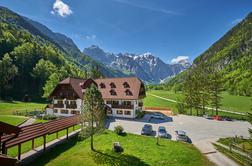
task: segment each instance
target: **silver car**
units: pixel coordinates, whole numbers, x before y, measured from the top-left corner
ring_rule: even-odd
[[[187,136],[185,131],[179,130],[174,132],[176,133],[176,140],[179,141],[188,142],[188,136]]]
[[[168,134],[165,127],[163,126],[159,126],[158,131],[158,136],[162,138],[167,138],[168,136]]]

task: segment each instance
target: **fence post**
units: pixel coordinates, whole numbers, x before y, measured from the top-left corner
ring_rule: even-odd
[[[66,137],[68,140],[68,127],[67,130],[67,137]]]
[[[34,150],[34,139],[32,139],[32,150]]]
[[[44,143],[43,144],[43,150],[46,150],[46,135],[44,135],[43,138]]]
[[[18,144],[18,160],[22,159],[21,158],[21,144],[22,143]]]

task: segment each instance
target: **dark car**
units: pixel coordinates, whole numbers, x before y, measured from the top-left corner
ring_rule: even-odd
[[[168,136],[166,129],[164,126],[159,126],[158,131],[158,136],[162,138],[167,138]]]
[[[142,135],[151,135],[153,131],[152,129],[152,125],[146,124],[145,124],[142,129],[141,134]]]

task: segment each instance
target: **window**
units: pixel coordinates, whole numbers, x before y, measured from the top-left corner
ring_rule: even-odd
[[[131,105],[131,101],[123,101],[123,105]]]
[[[113,90],[110,90],[110,94],[113,96],[116,96],[118,94],[114,91],[116,90],[111,89]]]
[[[80,113],[80,111],[73,110],[72,109],[71,114],[74,114],[79,115]]]
[[[58,113],[58,110],[56,109],[53,110],[54,113]]]
[[[112,101],[112,104],[115,105],[119,105],[119,101]]]
[[[76,105],[76,101],[70,101],[70,105]]]
[[[111,82],[113,83],[110,83],[111,88],[116,88],[116,87],[115,83]]]
[[[129,84],[126,82],[123,83],[124,88],[130,88]]]
[[[105,84],[104,83],[100,83],[100,88],[102,89],[106,88]]]
[[[128,96],[132,96],[133,95],[131,91],[128,89],[125,91],[127,97]]]
[[[68,110],[61,110],[61,113],[64,114],[68,114]]]
[[[123,113],[123,111],[122,110],[118,110],[116,111],[118,115],[122,115]]]
[[[131,111],[124,111],[124,115],[131,115]]]
[[[110,109],[108,109],[107,112],[107,114],[112,114],[112,110]]]
[[[112,104],[112,101],[106,101],[106,104]]]
[[[59,105],[63,105],[63,101],[62,100],[58,100],[57,102]]]

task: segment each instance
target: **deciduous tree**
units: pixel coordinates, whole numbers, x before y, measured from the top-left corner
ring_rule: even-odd
[[[80,136],[83,138],[91,137],[91,150],[94,150],[93,139],[94,134],[104,130],[105,126],[105,119],[104,102],[101,94],[95,84],[93,84],[88,88],[86,89],[84,93],[83,104],[83,108],[81,114],[81,131]]]
[[[6,96],[6,92],[11,86],[12,85],[11,80],[16,76],[18,72],[18,68],[12,63],[12,60],[8,54],[5,54],[5,55],[1,61],[0,59],[0,95],[1,97],[5,97]]]

